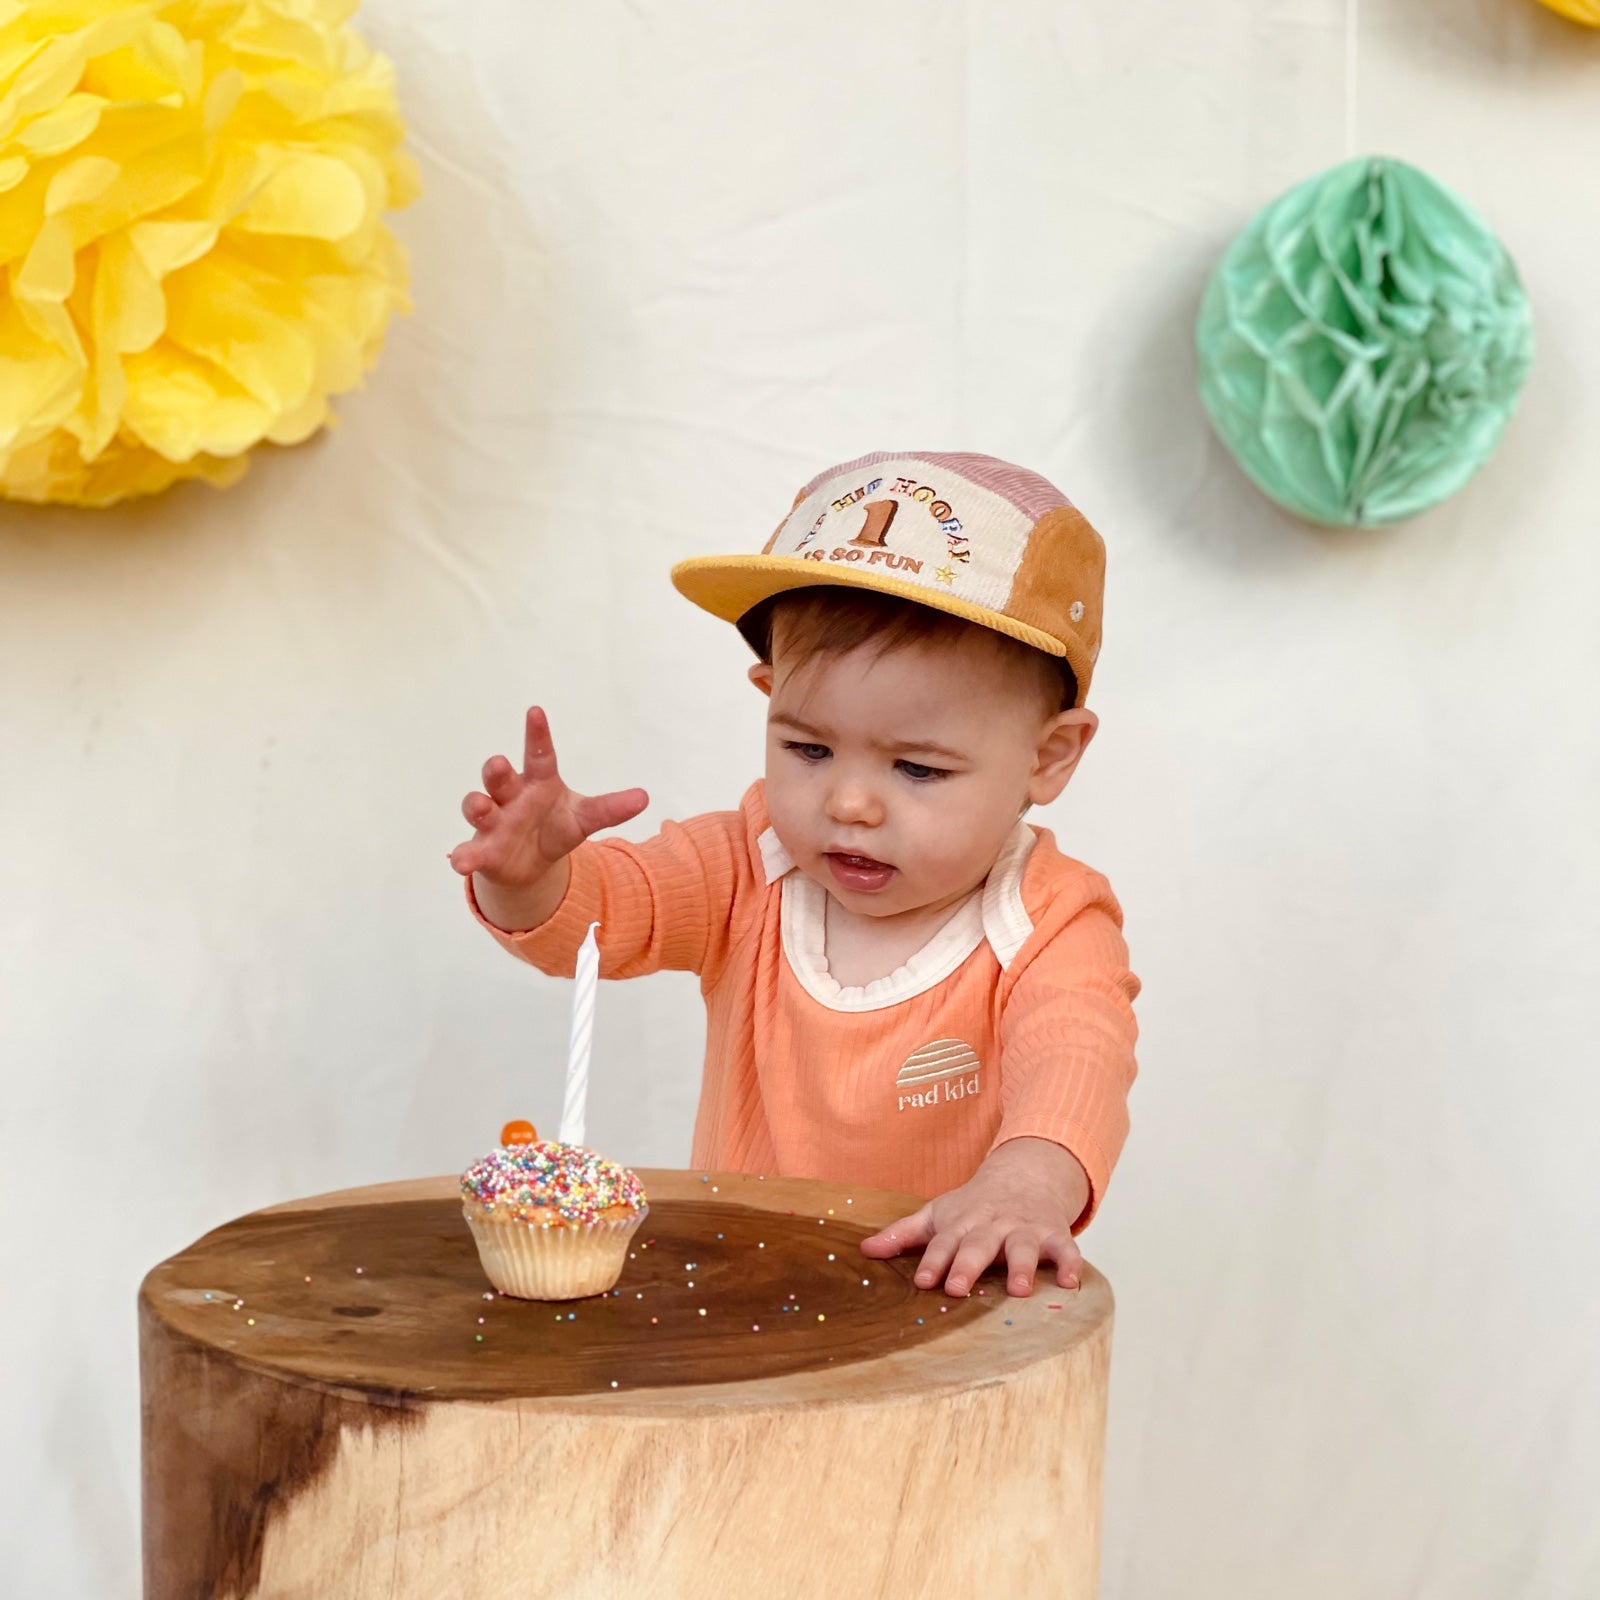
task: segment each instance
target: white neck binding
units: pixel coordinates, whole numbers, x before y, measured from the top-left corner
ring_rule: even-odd
[[[893,972],[862,987],[842,987],[827,970],[825,939],[826,890],[795,868],[795,863],[770,826],[757,840],[768,885],[780,882],[783,951],[797,980],[812,998],[834,1011],[861,1012],[885,1008],[927,991],[953,974],[986,938],[1002,968],[1008,968],[1034,929],[1021,896],[1022,877],[1038,835],[1020,818],[985,882],[926,944]]]

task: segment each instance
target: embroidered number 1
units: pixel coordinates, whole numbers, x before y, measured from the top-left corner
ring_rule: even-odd
[[[898,508],[898,502],[891,500],[876,500],[865,505],[866,519],[861,532],[849,542],[854,546],[869,548],[881,548],[885,546],[887,532],[892,523]]]

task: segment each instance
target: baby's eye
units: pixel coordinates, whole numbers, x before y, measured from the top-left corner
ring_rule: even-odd
[[[815,763],[826,759],[832,753],[828,746],[820,744],[785,741],[782,748],[797,754],[805,761]]]
[[[897,761],[897,767],[909,778],[918,782],[925,782],[945,778],[951,774],[947,770],[905,760]]]

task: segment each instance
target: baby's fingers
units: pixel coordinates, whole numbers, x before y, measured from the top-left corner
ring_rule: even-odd
[[[449,852],[447,857],[453,870],[464,877],[471,877],[473,873],[481,869],[482,864],[482,853],[475,841],[468,841],[457,846]]]
[[[494,803],[487,795],[480,792],[472,792],[464,798],[461,808],[464,819],[476,829],[484,829],[494,816],[497,809]]]
[[[524,774],[529,781],[541,781],[557,778],[559,773],[547,716],[541,707],[528,708],[525,721]]]
[[[1002,1246],[1002,1236],[993,1227],[970,1231],[964,1238],[952,1264],[946,1284],[947,1292],[953,1296],[966,1296],[979,1275],[999,1256]]]
[[[496,755],[486,762],[482,770],[483,785],[489,796],[496,804],[507,805],[520,791],[522,786],[520,776],[503,755]]]
[[[914,1278],[916,1285],[921,1288],[930,1288],[937,1284],[955,1257],[961,1243],[960,1237],[950,1233],[939,1233],[934,1236],[923,1255]]]
[[[1031,1295],[1040,1253],[1033,1234],[1018,1232],[1007,1238],[1005,1250],[1008,1270],[1008,1292],[1014,1296],[1025,1297]]]
[[[1045,1238],[1040,1253],[1056,1261],[1058,1282],[1064,1288],[1075,1289],[1080,1286],[1083,1267],[1083,1258],[1070,1231]]]

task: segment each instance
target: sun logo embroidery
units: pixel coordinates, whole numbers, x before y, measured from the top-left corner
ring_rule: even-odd
[[[974,1048],[962,1040],[947,1037],[923,1046],[913,1052],[897,1075],[897,1110],[926,1109],[936,1104],[961,1100],[980,1091],[981,1062]]]

